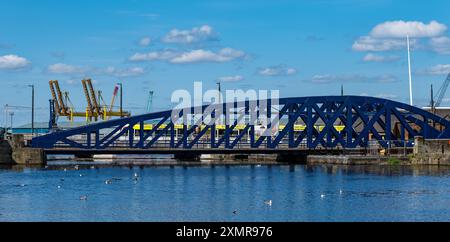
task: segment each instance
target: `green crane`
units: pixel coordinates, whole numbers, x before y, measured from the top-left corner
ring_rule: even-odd
[[[154,92],[153,91],[149,91],[147,106],[147,113],[150,113],[152,110],[153,96]]]

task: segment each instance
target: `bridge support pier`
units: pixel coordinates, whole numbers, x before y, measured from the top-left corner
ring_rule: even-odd
[[[294,163],[305,164],[307,163],[307,157],[308,155],[304,153],[281,153],[277,155],[277,161],[280,162]]]
[[[14,161],[18,164],[25,165],[45,165],[46,163],[46,156],[43,150],[44,149],[34,148],[30,148],[25,147],[21,148],[18,148],[13,150],[12,157]]]
[[[12,158],[12,148],[10,144],[7,140],[0,140],[0,165],[8,165],[15,164],[15,163]]]
[[[174,159],[181,161],[200,161],[200,156],[199,154],[187,153],[178,153],[174,155]]]
[[[6,164],[13,165],[17,164],[22,165],[46,165],[46,156],[43,149],[37,148],[33,148],[25,147],[24,136],[19,134],[15,134],[8,140],[0,140],[0,164]]]
[[[80,154],[75,154],[75,158],[78,159],[93,159],[93,154],[83,153],[78,153]]]

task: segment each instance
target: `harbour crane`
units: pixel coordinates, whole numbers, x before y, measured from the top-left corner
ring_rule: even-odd
[[[83,117],[87,115],[83,112],[74,112],[73,104],[71,103],[68,92],[64,92],[64,98],[63,100],[63,95],[60,89],[60,88],[59,84],[57,80],[50,80],[49,83],[53,101],[54,101],[54,105],[55,111],[58,116],[66,116],[69,120],[73,121],[73,117]],[[66,106],[69,102],[71,105],[71,107]]]
[[[125,117],[129,117],[131,114],[125,111],[119,112],[121,111],[112,111],[115,99],[117,95],[118,89],[117,84],[114,90],[109,110],[107,110],[106,103],[103,107],[99,105],[103,99],[100,91],[98,98],[93,87],[91,79],[83,79],[82,82],[83,88],[87,102],[88,106],[89,119],[94,118],[96,122],[100,118],[106,120],[113,116],[120,117],[124,116]]]
[[[107,108],[108,106],[104,101],[100,90],[96,93],[92,83],[91,79],[84,79],[81,81],[87,103],[87,107],[85,112],[73,112],[74,108],[69,96],[69,92],[64,92],[64,96],[60,88],[59,84],[57,80],[50,80],[49,83],[53,102],[53,106],[56,116],[66,116],[72,122],[74,117],[85,117],[87,122],[93,119],[96,121],[100,118],[101,119],[106,120],[113,116],[121,116],[120,112],[111,110],[113,109],[114,101],[117,95],[118,89],[117,85],[115,88],[109,109]],[[130,112],[122,112],[122,116],[130,116]]]
[[[113,108],[115,101],[116,98],[118,93],[119,87],[120,86],[116,84],[114,89],[113,94],[111,101],[110,106],[108,111],[111,112]]]
[[[442,101],[444,97],[448,87],[450,83],[450,73],[449,73],[443,84],[439,89],[437,92],[436,96],[433,98],[437,101],[434,102],[434,106],[432,103],[432,108],[438,107],[440,106]]]
[[[154,93],[153,91],[149,91],[147,106],[147,113],[150,113],[152,109],[153,97]]]

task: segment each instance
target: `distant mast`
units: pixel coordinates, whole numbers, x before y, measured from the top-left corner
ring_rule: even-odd
[[[408,69],[409,83],[409,87],[410,103],[411,107],[413,104],[412,89],[412,85],[411,68],[410,52],[410,48],[409,35],[407,35],[407,43],[408,61]]]

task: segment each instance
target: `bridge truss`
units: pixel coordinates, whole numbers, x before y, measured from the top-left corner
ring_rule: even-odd
[[[255,107],[259,116],[261,100],[256,101],[256,107],[252,106],[249,101],[233,103],[231,114],[238,117],[228,124],[223,125],[218,122],[208,125],[200,123],[184,124],[178,124],[171,121],[172,110],[151,113],[96,123],[67,130],[53,132],[45,135],[33,138],[32,147],[48,149],[60,147],[83,149],[112,149],[116,148],[137,149],[167,148],[172,149],[189,149],[202,148],[215,149],[219,148],[232,149],[244,148],[255,149],[261,148],[272,149],[280,148],[287,149],[302,149],[340,148],[347,149],[369,147],[372,143],[382,147],[413,147],[414,137],[421,136],[426,139],[450,139],[450,122],[436,115],[413,106],[389,100],[372,97],[350,96],[319,96],[313,97],[280,98],[276,107],[272,105],[267,115],[271,118],[272,110],[276,109],[280,124],[266,126],[270,131],[270,135],[262,136],[258,132],[258,125],[252,123],[241,125],[238,120],[246,119]],[[180,121],[187,109],[179,111]],[[219,104],[224,110],[231,106],[224,104]],[[152,122],[151,128],[145,131],[145,126]],[[201,110],[205,110],[209,106],[202,106]],[[189,109],[194,113],[194,107]]]

